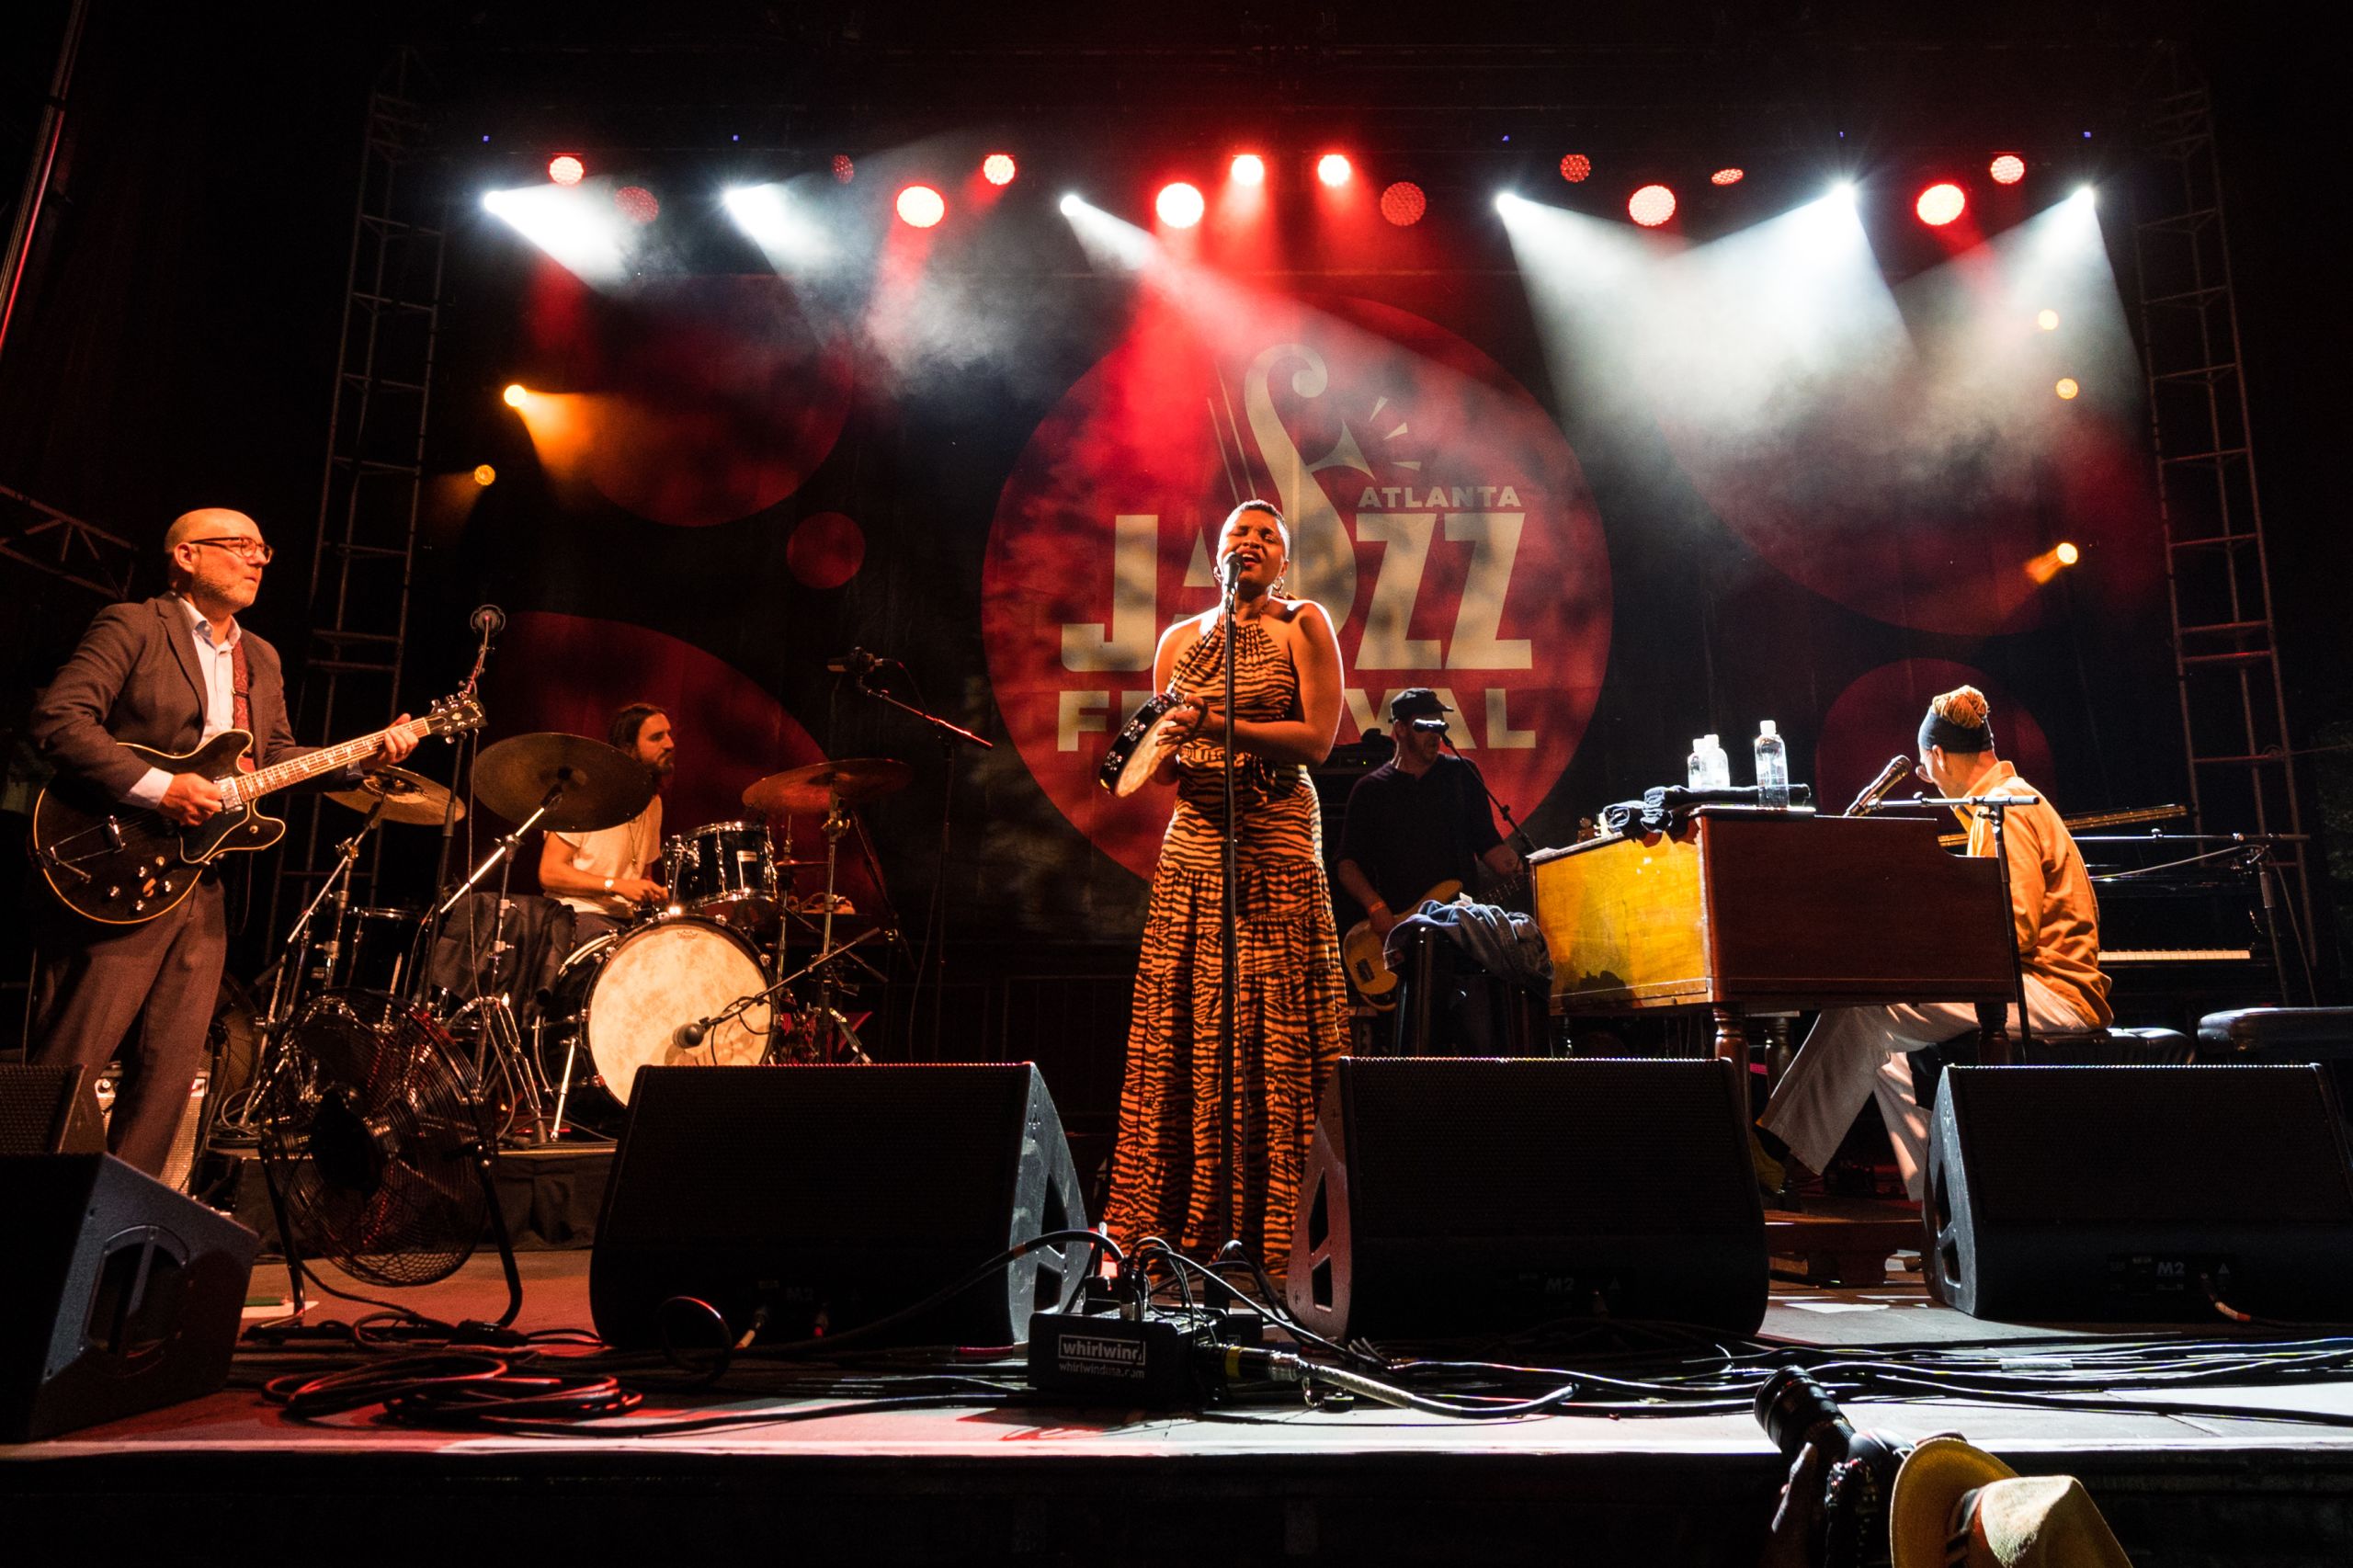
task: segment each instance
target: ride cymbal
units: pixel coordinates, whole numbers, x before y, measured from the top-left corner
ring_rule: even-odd
[[[563,733],[539,733],[510,737],[483,750],[473,764],[472,794],[498,815],[517,824],[527,820],[560,785],[562,790],[537,825],[551,832],[590,833],[628,822],[642,810],[654,793],[655,776],[642,761],[599,741]]]
[[[745,790],[742,798],[746,808],[771,816],[831,811],[835,802],[855,807],[904,788],[915,777],[912,766],[892,758],[851,758],[805,766],[763,778]]]

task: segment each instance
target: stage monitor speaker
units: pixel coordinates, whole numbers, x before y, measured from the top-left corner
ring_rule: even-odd
[[[0,1155],[104,1153],[106,1145],[104,1120],[91,1075],[81,1066],[0,1064]]]
[[[1726,1061],[1522,1060],[1343,1058],[1323,1100],[1295,1223],[1286,1292],[1292,1311],[1324,1338],[1451,1337],[1522,1329],[1560,1318],[1596,1315],[1685,1322],[1743,1334],[1756,1330],[1766,1309],[1768,1267],[1762,1208],[1746,1146],[1745,1085]]]
[[[7,1286],[0,1291],[0,1441],[32,1441],[210,1392],[224,1383],[259,1237],[109,1154],[0,1155],[0,1258],[6,1258]]]
[[[612,1166],[591,1261],[590,1302],[597,1331],[615,1346],[710,1346],[716,1333],[705,1313],[670,1301],[688,1297],[710,1304],[739,1336],[764,1312],[761,1337],[774,1340],[847,1331],[911,1307],[1008,1248],[1050,1231],[1085,1227],[1084,1199],[1056,1109],[1035,1066],[1025,1064],[642,1068],[637,1075]],[[1051,1308],[1086,1261],[1086,1244],[1035,1252],[874,1342],[1012,1344],[1025,1337],[1032,1307]]]
[[[1998,1321],[2062,1322],[2221,1322],[2213,1297],[2257,1317],[2310,1322],[2353,1322],[2353,1176],[2326,1077],[2318,1066],[1951,1067],[1945,1074],[1931,1132],[1927,1184],[1927,1281],[1938,1299],[1968,1314]]]

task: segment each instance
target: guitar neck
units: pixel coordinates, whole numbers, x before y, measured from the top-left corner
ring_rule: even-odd
[[[386,738],[396,733],[421,740],[431,731],[430,720],[415,720],[246,774],[233,774],[221,783],[227,804],[242,804],[319,776],[344,768],[378,753]]]

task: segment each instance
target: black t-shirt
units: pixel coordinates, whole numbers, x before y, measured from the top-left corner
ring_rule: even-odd
[[[1440,754],[1419,778],[1400,770],[1392,759],[1358,780],[1348,799],[1339,858],[1356,862],[1393,913],[1405,915],[1437,883],[1453,879],[1471,888],[1476,858],[1502,840],[1472,765],[1450,754]]]

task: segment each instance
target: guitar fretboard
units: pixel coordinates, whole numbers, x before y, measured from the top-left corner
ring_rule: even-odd
[[[233,805],[246,803],[267,794],[339,769],[378,753],[387,736],[398,733],[420,740],[432,731],[430,719],[415,720],[246,774],[233,774],[221,782],[225,804]]]

